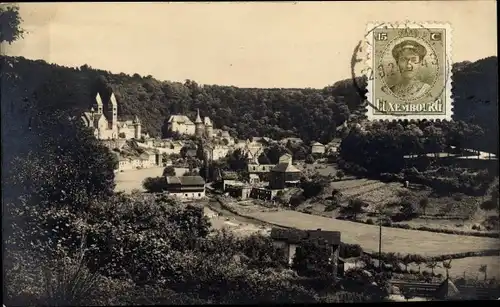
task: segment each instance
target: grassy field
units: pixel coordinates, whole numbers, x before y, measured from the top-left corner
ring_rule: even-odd
[[[420,254],[424,256],[431,256],[489,249],[498,248],[500,240],[492,238],[484,238],[443,234],[411,230],[383,227],[382,230],[382,250],[385,252],[396,252],[403,253]],[[378,242],[379,230],[378,226],[362,224],[348,221],[344,221],[287,210],[272,212],[256,212],[248,213],[248,216],[270,223],[288,227],[292,227],[302,229],[315,229],[320,228],[324,230],[338,231],[342,232],[342,241],[351,244],[358,244],[368,251],[378,251]]]
[[[118,172],[115,176],[115,182],[116,184],[115,191],[123,191],[129,194],[132,190],[137,189],[143,192],[142,184],[143,180],[148,177],[154,177],[161,176],[163,172],[164,167],[157,167],[153,168],[150,168],[134,170],[129,170],[122,172]]]

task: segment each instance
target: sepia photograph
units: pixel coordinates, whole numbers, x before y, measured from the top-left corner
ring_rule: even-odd
[[[492,0],[443,1],[149,2],[53,2],[0,4],[2,175],[2,226],[3,306],[88,306],[343,303],[492,300],[500,299],[500,237],[497,24],[497,3]]]

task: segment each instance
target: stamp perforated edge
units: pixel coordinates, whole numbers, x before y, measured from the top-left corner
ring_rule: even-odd
[[[403,22],[371,22],[366,25],[366,33],[364,40],[368,42],[366,50],[366,60],[365,64],[373,72],[375,67],[372,67],[372,55],[373,29],[386,25],[392,28],[405,28],[409,26],[427,28],[442,28],[446,30],[445,43],[445,50],[446,64],[445,71],[446,75],[444,92],[446,100],[445,105],[446,113],[441,115],[423,114],[407,114],[403,115],[385,114],[374,114],[373,99],[373,94],[374,78],[367,78],[367,87],[366,98],[370,103],[366,105],[366,118],[371,121],[388,120],[392,121],[397,120],[452,120],[453,112],[452,79],[452,56],[453,52],[452,47],[452,25],[448,22],[424,21],[421,22],[415,21],[407,21]]]

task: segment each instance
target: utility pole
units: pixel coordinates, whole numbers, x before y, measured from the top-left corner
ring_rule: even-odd
[[[379,208],[379,269],[381,273],[382,271],[382,261],[381,257],[382,243],[382,210],[383,209]]]

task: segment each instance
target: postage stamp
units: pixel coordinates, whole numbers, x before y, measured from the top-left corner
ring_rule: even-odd
[[[452,120],[451,71],[451,25],[444,23],[406,23],[393,23],[369,24],[366,39],[365,67],[361,73],[367,77],[367,114],[368,120]]]

